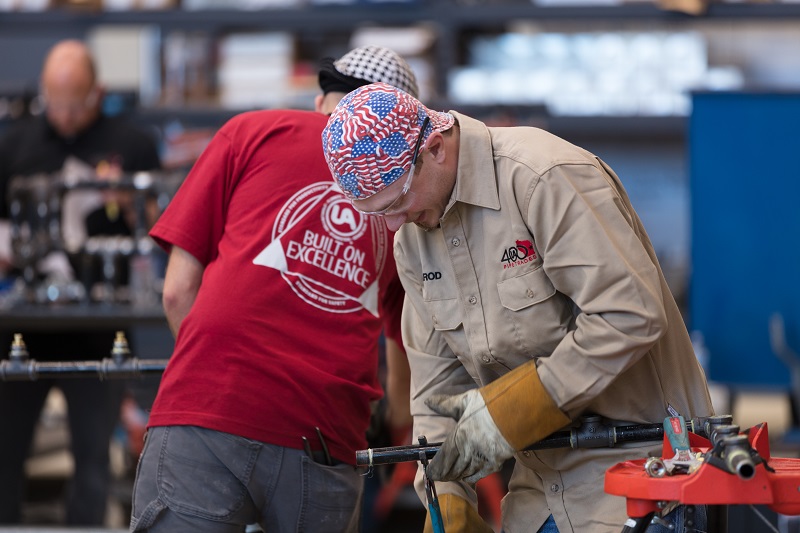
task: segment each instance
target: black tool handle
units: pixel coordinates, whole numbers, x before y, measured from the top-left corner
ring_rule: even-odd
[[[420,452],[424,453],[427,458],[431,459],[439,450],[441,443],[432,443],[425,445],[410,445],[390,447],[378,448],[356,451],[356,462],[358,466],[366,466],[384,464],[391,464],[395,463],[420,460]]]

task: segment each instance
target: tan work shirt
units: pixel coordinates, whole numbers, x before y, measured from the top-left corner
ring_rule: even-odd
[[[403,226],[395,237],[395,258],[407,295],[403,315],[403,335],[411,368],[414,435],[425,435],[430,443],[445,439],[455,422],[432,412],[422,402],[432,394],[455,394],[490,382],[531,359],[536,359],[542,383],[560,409],[574,421],[582,414],[595,413],[620,424],[661,422],[670,415],[669,406],[688,419],[713,414],[705,377],[696,359],[681,315],[667,285],[652,246],[616,174],[596,156],[544,131],[533,128],[487,128],[483,123],[454,112],[460,128],[459,164],[455,187],[439,228],[427,232],[410,223]],[[562,449],[519,453],[503,508],[503,528],[506,533],[536,531],[552,512],[561,533],[618,532],[626,521],[625,499],[603,493],[604,470],[623,460],[644,457],[651,451],[660,452],[660,444],[640,443],[612,449],[574,450]],[[474,491],[464,483],[437,483],[438,494],[453,493],[476,502]]]

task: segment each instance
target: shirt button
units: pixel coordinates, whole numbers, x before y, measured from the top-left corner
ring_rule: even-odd
[[[482,356],[483,363],[488,363],[490,362],[490,358],[486,355]]]
[[[522,452],[524,456],[529,458],[531,456],[531,452],[529,451],[524,451]]]
[[[432,315],[432,321],[434,324],[438,324],[438,319],[436,315]]]
[[[561,487],[557,484],[552,484],[550,488],[551,492],[556,493],[558,493],[561,489]]]
[[[459,238],[453,238],[451,242],[454,247],[456,247],[460,246],[460,242],[461,242]]]
[[[468,300],[470,304],[475,305],[477,302],[477,297],[475,296],[470,296]]]
[[[533,298],[534,296],[534,291],[531,289],[527,289],[526,294],[527,297],[529,298]]]

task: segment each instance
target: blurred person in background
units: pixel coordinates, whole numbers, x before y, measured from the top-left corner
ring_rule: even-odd
[[[100,169],[114,167],[120,172],[158,169],[160,164],[157,146],[154,140],[122,118],[104,116],[102,111],[103,89],[97,80],[93,58],[85,44],[79,41],[69,40],[57,43],[49,52],[41,73],[41,95],[46,111],[40,116],[21,120],[14,124],[0,141],[0,223],[6,223],[9,216],[8,184],[13,177],[61,171],[68,159],[75,158],[90,167]],[[74,459],[74,470],[66,498],[66,523],[70,525],[103,525],[110,489],[109,444],[118,421],[125,385],[117,380],[80,379],[48,380],[30,382],[0,382],[0,416],[3,437],[0,441],[0,523],[18,523],[22,518],[21,507],[26,491],[24,464],[31,448],[35,427],[47,396],[53,386],[60,388],[66,397],[71,453]],[[68,331],[9,331],[0,326],[0,347],[9,347],[13,333],[22,333],[31,357],[39,361],[101,359],[108,356],[114,341],[114,330]],[[120,211],[110,209],[107,204],[88,216],[86,221],[88,233],[119,233],[119,226],[126,227]]]
[[[630,443],[617,448],[521,450],[591,413],[617,424],[662,423],[666,417],[682,414],[686,419],[714,414],[708,388],[678,308],[670,292],[650,241],[617,175],[595,155],[537,128],[493,128],[460,113],[432,111],[404,91],[378,82],[349,93],[332,112],[321,141],[333,175],[356,210],[382,220],[390,231],[396,231],[394,253],[406,297],[402,332],[411,372],[411,405],[415,434],[443,444],[427,469],[436,483],[446,532],[491,531],[478,514],[474,484],[513,457],[517,458],[503,504],[503,531],[605,533],[618,532],[627,520],[625,498],[603,493],[603,473],[618,462],[661,454],[661,443]],[[665,516],[670,524],[653,526],[647,531],[684,531],[683,506]],[[694,527],[704,528],[705,508],[699,506]],[[423,502],[422,478],[417,474],[417,489]]]
[[[406,62],[393,51],[374,45],[353,49],[338,60],[324,59],[318,76],[322,93],[315,99],[315,111],[268,110],[243,113],[228,121],[215,135],[150,233],[169,254],[162,304],[177,342],[150,414],[145,446],[139,462],[132,503],[131,531],[235,532],[257,522],[268,532],[358,532],[364,481],[355,466],[355,451],[365,447],[372,406],[383,394],[378,380],[379,340],[384,332],[388,361],[405,363],[400,336],[400,316],[404,296],[391,251],[393,236],[381,222],[356,212],[331,178],[318,141],[333,106],[350,90],[380,80],[417,94],[417,80]]]

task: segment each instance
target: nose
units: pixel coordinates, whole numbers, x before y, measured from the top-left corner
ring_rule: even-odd
[[[385,215],[384,220],[388,229],[393,232],[396,232],[406,221],[406,214],[402,213],[399,214]]]

